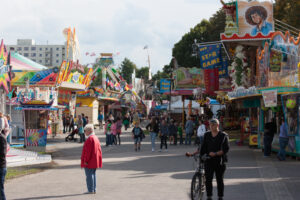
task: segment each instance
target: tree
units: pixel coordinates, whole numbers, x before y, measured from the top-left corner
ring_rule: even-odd
[[[223,33],[225,28],[225,18],[226,18],[225,14],[223,10],[219,10],[208,20],[204,19],[187,33],[185,34],[179,42],[175,44],[172,51],[172,55],[176,58],[179,65],[185,67],[191,67],[200,66],[200,62],[198,58],[194,57],[192,57],[192,46],[194,42],[195,38],[198,42],[220,41],[220,33]]]
[[[146,82],[149,78],[149,67],[143,67],[139,69],[136,69],[136,76],[137,78],[141,78],[145,80]]]
[[[122,61],[120,69],[121,75],[127,82],[128,83],[132,83],[132,74],[135,68],[136,69],[137,69],[136,65],[131,61],[127,58],[126,58]]]
[[[276,0],[275,4],[274,5],[274,12],[273,14],[275,19],[277,19],[294,27],[298,29],[300,29],[300,11],[299,13],[300,7],[300,1],[298,0]]]
[[[99,67],[97,73],[96,71],[97,75],[96,76],[92,82],[90,86],[94,87],[99,86],[103,85],[102,84],[102,72],[100,68]],[[98,66],[96,63],[93,67],[93,70],[95,70]]]

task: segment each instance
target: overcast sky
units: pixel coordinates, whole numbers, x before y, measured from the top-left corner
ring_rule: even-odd
[[[113,59],[118,66],[126,56],[139,67],[147,66],[147,51],[142,49],[148,44],[151,64],[152,74],[161,69],[165,64],[169,64],[171,58],[173,45],[179,41],[183,35],[203,19],[211,17],[221,6],[220,0],[112,0],[10,0],[1,2],[1,14],[2,18],[0,26],[0,38],[3,38],[6,44],[16,44],[16,39],[33,39],[39,44],[59,44],[63,44],[65,40],[62,34],[62,30],[66,27],[75,27],[79,42],[81,51],[81,58],[80,62],[84,64],[93,62],[96,57],[85,56],[85,52],[95,52],[98,57],[100,53],[108,52],[116,54],[117,52],[121,53]]]

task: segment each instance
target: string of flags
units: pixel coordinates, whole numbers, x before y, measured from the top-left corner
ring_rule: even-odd
[[[86,52],[85,55],[87,56],[91,56],[92,57],[98,55],[94,52]],[[115,52],[117,53],[113,54],[113,56],[117,56],[120,55],[120,52]]]

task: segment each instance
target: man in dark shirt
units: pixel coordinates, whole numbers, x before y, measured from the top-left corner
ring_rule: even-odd
[[[223,180],[224,174],[226,167],[225,163],[227,162],[227,154],[229,150],[229,139],[227,134],[223,132],[219,131],[219,122],[216,118],[209,121],[210,131],[206,132],[204,136],[203,143],[200,150],[200,156],[207,155],[211,157],[205,161],[205,172],[206,184],[207,200],[212,200],[212,193],[213,189],[212,184],[214,173],[216,174],[218,194],[219,200],[222,200],[224,195],[224,184]],[[199,150],[198,150],[192,154],[190,153],[186,153],[187,156],[190,156],[199,153]]]
[[[276,119],[274,117],[270,122],[266,123],[264,129],[265,127],[264,136],[264,156],[267,157],[271,156],[272,148],[272,144],[274,136],[274,135],[277,131]]]
[[[0,199],[2,200],[6,200],[6,199],[4,191],[4,183],[7,169],[6,168],[6,160],[7,146],[6,135],[5,137],[4,133],[0,132]]]

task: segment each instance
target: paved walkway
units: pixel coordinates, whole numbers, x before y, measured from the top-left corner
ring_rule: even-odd
[[[8,181],[5,186],[6,195],[8,199],[18,200],[41,199],[67,199],[78,200],[82,199],[121,200],[140,200],[144,199],[151,200],[169,199],[176,200],[182,200],[189,199],[190,185],[194,170],[193,165],[193,159],[186,158],[183,154],[187,151],[194,151],[195,146],[171,146],[167,152],[151,152],[151,148],[148,135],[143,143],[141,152],[134,152],[132,140],[129,133],[122,134],[123,141],[121,145],[109,147],[102,146],[103,150],[103,160],[104,164],[103,168],[97,171],[97,195],[83,195],[86,190],[84,170],[80,169],[80,158],[82,145],[74,142],[63,142],[63,139],[57,139],[53,141],[57,152],[53,154],[53,159],[58,165],[57,167],[40,173],[26,176]],[[232,145],[225,177],[225,199],[261,200],[294,199],[298,199],[300,192],[300,162],[290,159],[286,162],[280,162],[273,158],[263,158],[262,151]],[[104,134],[99,135],[102,144],[104,144]],[[216,187],[214,187],[214,194],[216,194]]]

